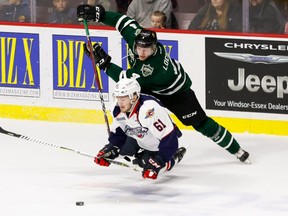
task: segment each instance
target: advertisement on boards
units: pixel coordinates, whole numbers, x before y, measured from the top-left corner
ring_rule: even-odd
[[[206,108],[213,110],[225,110],[251,112],[271,113],[288,114],[288,75],[287,71],[288,65],[288,42],[282,41],[234,39],[226,38],[205,38],[206,66]]]
[[[101,93],[105,101],[109,101],[108,86],[108,76],[102,71],[96,68],[94,69],[91,59],[84,53],[83,44],[87,42],[87,38],[83,36],[57,35],[52,35],[53,71],[53,98],[58,99],[79,100],[96,101],[100,101],[100,95],[95,73],[100,79],[99,85],[102,86]],[[91,37],[92,44],[99,43],[108,54],[108,37]]]
[[[0,32],[0,76],[0,95],[7,96],[27,97],[40,98],[40,78],[39,45],[39,34],[14,33],[6,32]]]

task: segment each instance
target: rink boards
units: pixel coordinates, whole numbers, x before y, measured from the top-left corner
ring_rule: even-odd
[[[267,37],[253,35],[211,34],[187,31],[158,31],[158,38],[165,47],[170,56],[180,61],[192,80],[192,87],[207,114],[213,117],[233,132],[261,133],[266,134],[288,135],[288,78],[287,73],[288,59],[287,55],[288,43],[286,38],[275,35]],[[96,85],[91,60],[83,54],[82,45],[86,40],[85,32],[83,26],[61,26],[57,27],[36,25],[24,26],[2,24],[1,28],[6,30],[0,33],[0,46],[1,50],[0,59],[0,118],[29,119],[62,122],[74,122],[104,124],[104,120],[99,92]],[[127,45],[118,32],[111,28],[91,26],[90,31],[92,42],[98,42],[112,57],[112,61],[125,69],[130,68],[127,59],[128,52]],[[100,71],[103,88],[102,93],[107,109],[113,104],[111,92],[115,83],[102,71]],[[177,124],[183,129],[192,129],[182,125],[172,116]]]

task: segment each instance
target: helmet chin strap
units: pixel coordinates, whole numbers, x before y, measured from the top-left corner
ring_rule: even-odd
[[[152,46],[153,54],[151,55],[155,54],[157,50],[157,46],[155,45]]]
[[[137,97],[137,99],[133,102],[132,98],[130,101],[131,105],[131,106],[128,112],[131,112],[133,110],[139,99],[139,97]]]

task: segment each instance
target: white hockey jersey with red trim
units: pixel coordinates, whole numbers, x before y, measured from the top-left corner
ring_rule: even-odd
[[[151,96],[141,94],[141,98],[139,99],[132,112],[128,115],[120,112],[120,107],[116,106],[113,111],[114,120],[111,128],[113,133],[117,133],[116,132],[117,127],[120,127],[124,133],[128,136],[133,138],[137,140],[140,147],[147,150],[152,151],[159,151],[159,146],[165,137],[170,136],[176,136],[176,133],[172,133],[175,127],[166,109],[160,104],[158,100]],[[163,146],[178,145],[178,143],[167,143],[162,143]],[[165,142],[169,141],[171,139],[165,139]]]

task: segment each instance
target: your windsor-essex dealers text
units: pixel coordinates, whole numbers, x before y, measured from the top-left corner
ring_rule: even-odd
[[[262,103],[250,102],[249,103],[240,101],[233,101],[229,100],[225,101],[214,100],[214,102],[215,106],[222,107],[229,107],[244,108],[261,109],[279,110],[288,110],[288,105],[277,104],[267,103],[266,104]]]

